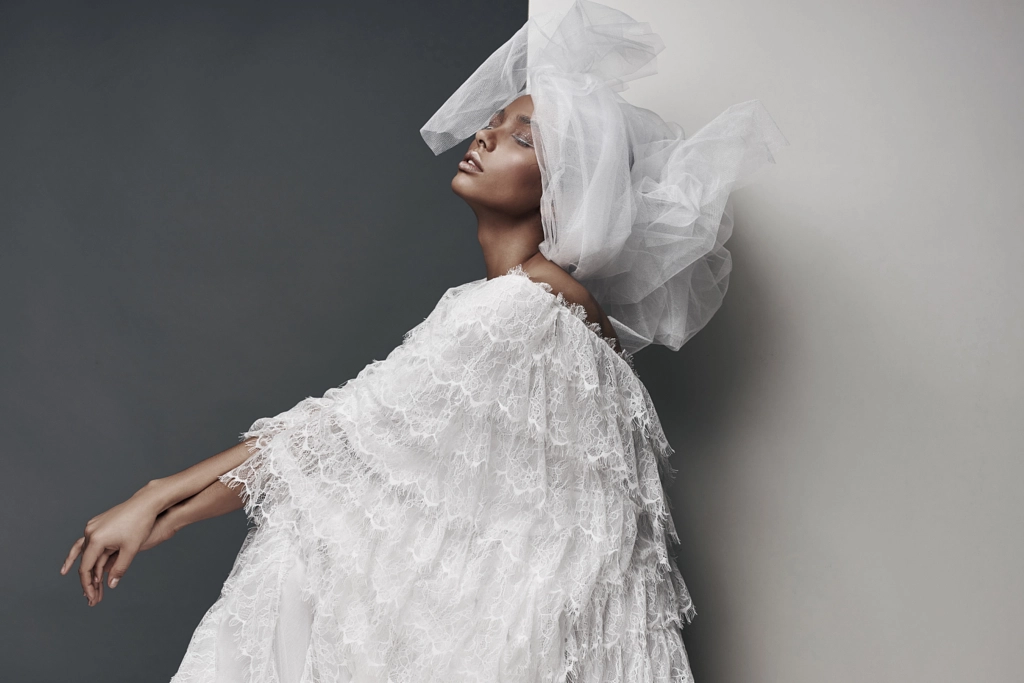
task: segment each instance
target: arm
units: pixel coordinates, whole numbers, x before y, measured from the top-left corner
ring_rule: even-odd
[[[218,483],[218,477],[246,461],[251,455],[249,447],[256,439],[249,439],[173,475],[150,481],[139,493],[159,513],[206,490],[213,484]]]
[[[217,516],[223,515],[243,507],[243,499],[239,490],[230,488],[219,481],[215,481],[197,494],[174,505],[165,512],[166,518],[166,525],[172,530],[172,534],[190,524]],[[143,549],[148,549],[144,544]]]
[[[192,523],[229,513],[243,507],[243,498],[238,490],[230,488],[219,481],[215,481],[198,493],[173,505],[158,515],[148,537],[138,550],[142,551],[150,549],[174,536],[179,530]],[[99,583],[100,593],[98,600],[102,598],[102,582]],[[115,553],[110,560],[117,558]]]
[[[241,507],[242,499],[218,481],[219,476],[247,460],[251,454],[248,448],[254,439],[249,439],[180,472],[148,483],[127,500],[87,521],[83,536],[74,543],[60,570],[62,575],[66,574],[80,554],[79,577],[90,606],[97,604],[103,595],[102,576],[109,561],[109,587],[115,587],[138,552],[152,547],[172,536],[182,525],[228,512],[235,503],[227,499],[226,492],[238,498],[237,506]]]

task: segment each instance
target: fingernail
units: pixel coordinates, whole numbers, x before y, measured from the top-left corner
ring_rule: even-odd
[[[112,578],[110,582],[110,587],[112,588],[116,587],[119,581],[119,578]]]

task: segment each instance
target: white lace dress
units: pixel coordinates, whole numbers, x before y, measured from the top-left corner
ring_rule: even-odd
[[[246,515],[254,522],[219,596],[196,629],[172,683],[681,683],[692,680],[680,628],[696,614],[671,552],[678,540],[663,486],[675,473],[667,460],[672,453],[646,388],[637,376],[628,352],[617,352],[579,305],[570,303],[517,266],[503,276],[470,282],[447,290],[433,311],[382,361],[373,361],[351,380],[274,417],[259,419],[241,438],[258,437],[251,457],[220,480],[243,488]]]

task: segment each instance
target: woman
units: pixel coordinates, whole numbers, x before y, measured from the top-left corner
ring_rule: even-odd
[[[152,481],[127,501],[90,520],[60,570],[65,574],[80,554],[79,576],[90,606],[118,583],[138,551],[154,547],[188,524],[243,507],[254,523],[219,597],[198,626],[172,683],[247,681],[302,683],[314,681],[692,681],[680,629],[696,613],[670,551],[677,539],[664,489],[671,452],[653,405],[632,364],[632,353],[653,342],[677,349],[705,323],[721,301],[728,273],[729,193],[785,141],[756,101],[735,106],[686,141],[679,127],[626,103],[616,93],[646,68],[663,46],[647,26],[603,5],[579,0],[564,14],[532,19],[474,73],[420,131],[436,154],[476,131],[451,185],[476,214],[487,277],[452,288],[384,361],[374,361],[344,385],[252,425],[239,444],[178,474]]]

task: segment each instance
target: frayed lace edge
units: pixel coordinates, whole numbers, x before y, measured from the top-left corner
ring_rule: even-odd
[[[612,337],[605,336],[601,330],[600,324],[596,322],[588,322],[585,308],[580,304],[568,301],[562,292],[554,293],[553,288],[549,283],[533,279],[523,268],[521,264],[517,264],[507,271],[505,275],[512,275],[521,276],[534,285],[538,286],[577,319],[607,347],[610,352],[628,365],[633,374],[637,375],[633,355],[623,348],[619,351],[614,350],[617,340]]]
[[[245,515],[255,526],[262,526],[272,518],[277,504],[265,498],[279,472],[270,466],[274,453],[273,442],[280,435],[289,430],[276,424],[261,431],[249,430],[238,435],[240,443],[253,438],[255,442],[246,447],[251,454],[246,460],[218,477],[219,481],[229,488],[237,491],[242,500]],[[678,543],[678,537],[667,496],[649,501],[644,500],[639,496],[640,489],[631,489],[620,483],[620,490],[634,505],[638,513],[648,516],[660,534],[671,542]],[[426,510],[435,509],[432,505],[422,503],[403,485],[379,477],[376,483],[386,491]],[[449,525],[469,524],[470,522],[456,518],[446,518],[442,522]],[[290,488],[289,481],[283,480],[284,484]],[[347,447],[356,450],[350,442]],[[282,522],[289,525],[293,521]]]

